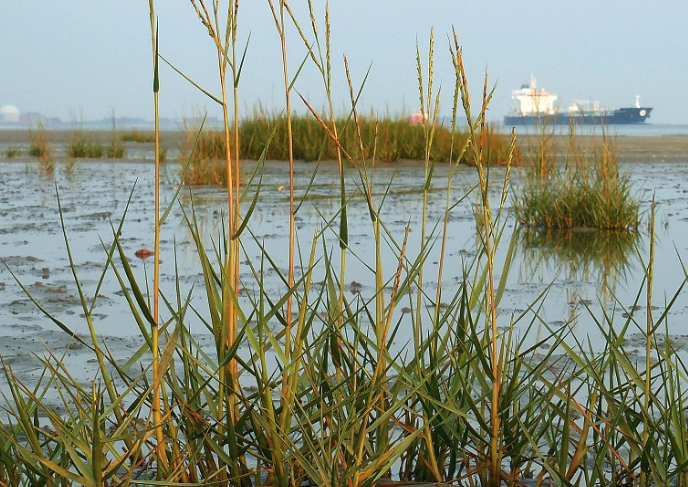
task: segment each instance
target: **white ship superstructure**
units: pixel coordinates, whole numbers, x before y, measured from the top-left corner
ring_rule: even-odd
[[[535,77],[531,74],[530,85],[522,85],[520,89],[512,91],[512,100],[516,100],[517,104],[514,108],[515,114],[521,116],[545,116],[554,115],[556,111],[555,104],[558,97],[543,89],[537,91],[537,82]]]

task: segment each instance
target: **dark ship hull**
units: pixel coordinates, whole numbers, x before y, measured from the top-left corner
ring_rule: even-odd
[[[504,117],[504,124],[508,126],[512,126],[557,125],[567,125],[572,123],[578,125],[628,125],[644,123],[649,116],[653,108],[645,107],[628,107],[606,112],[594,111],[596,112],[574,111],[567,114],[561,113],[549,115],[540,114],[536,115],[531,114],[527,115],[522,115],[512,114]]]

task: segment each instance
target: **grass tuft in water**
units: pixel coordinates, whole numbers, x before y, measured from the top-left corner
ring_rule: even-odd
[[[5,157],[9,159],[14,159],[20,157],[22,153],[20,148],[15,146],[11,146],[6,149],[5,153]]]
[[[113,114],[112,121],[112,127],[109,145],[102,144],[94,137],[90,137],[80,128],[76,128],[73,132],[68,144],[67,151],[67,156],[71,158],[80,159],[86,158],[91,159],[99,159],[105,157],[111,159],[121,159],[125,157],[126,153],[126,148],[119,135],[115,125],[115,118]]]
[[[48,174],[53,174],[55,170],[54,149],[52,145],[48,140],[45,128],[42,123],[39,122],[38,127],[30,130],[30,142],[29,155],[38,158],[41,172]]]
[[[586,150],[581,149],[576,137],[575,126],[571,126],[565,153],[559,155],[554,148],[553,135],[543,128],[540,137],[540,143],[527,159],[524,181],[514,196],[514,212],[521,223],[528,226],[552,228],[590,228],[610,230],[635,230],[640,223],[639,204],[633,194],[628,177],[620,173],[615,152],[613,139],[606,134],[603,127],[599,146]]]
[[[89,158],[93,159],[102,158],[105,153],[105,147],[101,144],[95,141],[88,139],[80,130],[73,133],[72,138],[71,136],[67,150],[68,156],[74,158]]]

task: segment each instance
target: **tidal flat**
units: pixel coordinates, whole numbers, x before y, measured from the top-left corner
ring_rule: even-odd
[[[127,360],[142,342],[120,286],[111,269],[106,269],[107,250],[126,210],[120,240],[142,287],[152,279],[152,261],[135,257],[136,250],[153,247],[154,168],[150,143],[128,143],[127,159],[116,161],[84,159],[67,171],[64,159],[57,157],[55,174],[42,174],[35,159],[23,154],[14,159],[0,158],[0,295],[0,354],[21,379],[29,382],[41,372],[38,357],[50,352],[74,364],[74,375],[88,383],[97,369],[89,350],[78,346],[41,311],[32,298],[78,335],[89,332],[68,257],[61,223],[57,194],[78,279],[87,297],[96,299],[92,315],[95,327],[115,355]],[[576,232],[563,238],[574,246],[546,242],[522,229],[512,217],[507,217],[496,261],[498,267],[512,241],[516,252],[500,307],[501,326],[506,326],[514,316],[529,315],[528,306],[547,293],[538,315],[552,326],[564,326],[596,344],[600,332],[590,315],[603,312],[621,318],[633,314],[644,323],[645,302],[635,303],[638,292],[643,288],[649,248],[646,228],[652,199],[656,202],[656,237],[653,315],[659,315],[686,277],[680,260],[688,254],[688,145],[688,136],[662,136],[654,137],[616,137],[615,144],[621,171],[628,174],[644,214],[638,238],[621,250],[606,250],[607,235]],[[161,290],[167,296],[173,296],[178,283],[183,294],[201,292],[203,276],[185,218],[193,209],[209,249],[216,245],[222,231],[226,190],[205,186],[179,186],[180,163],[171,159],[163,168],[162,206],[171,205],[170,215],[161,232]],[[241,304],[249,310],[258,279],[250,267],[259,265],[266,251],[276,264],[263,270],[264,284],[278,295],[285,292],[280,274],[287,265],[286,240],[288,233],[288,166],[280,161],[267,161],[258,171],[262,176],[258,204],[249,225],[252,234],[243,241]],[[413,160],[376,167],[373,184],[378,197],[387,192],[381,215],[391,233],[401,240],[409,224],[408,254],[420,253],[419,233],[413,223],[421,218],[423,174],[422,164]],[[478,184],[475,169],[463,166],[453,175],[451,199],[456,205],[449,214],[448,249],[444,266],[443,295],[450,296],[463,278],[464,268],[479,247],[474,209],[479,195],[469,193]],[[295,163],[296,198],[302,202],[295,221],[302,258],[309,254],[314,234],[338,214],[338,169],[334,163]],[[347,292],[353,300],[374,290],[372,234],[364,197],[357,192],[358,172],[349,167],[345,183],[352,196],[348,206],[351,257],[347,262]],[[439,222],[443,216],[449,166],[438,164],[428,205],[429,222]],[[669,311],[667,330],[672,341],[680,346],[685,341],[688,300],[683,292]],[[28,131],[0,131],[0,155],[10,146],[28,145]],[[431,288],[438,276],[432,269],[440,260],[438,242],[428,254],[425,281]],[[257,163],[248,161],[244,166],[246,199],[249,203],[257,190],[257,178],[248,183]],[[412,340],[402,327],[409,308],[403,307],[397,313],[402,324],[393,346],[401,352]],[[212,337],[199,319],[189,318],[189,326],[202,344],[213,345]],[[49,139],[61,155],[71,132],[48,132]],[[163,145],[173,150],[187,137],[181,132],[162,133]],[[315,243],[318,258],[336,246],[336,240],[326,232],[326,239]],[[491,170],[494,194],[498,195],[506,170],[498,167]],[[398,266],[392,254],[383,263],[384,271],[392,276]],[[542,327],[522,339],[532,342],[547,332]],[[512,174],[510,184],[518,186],[521,176],[517,167]],[[109,131],[88,134],[106,141]],[[593,140],[580,136],[579,143],[592,144]]]

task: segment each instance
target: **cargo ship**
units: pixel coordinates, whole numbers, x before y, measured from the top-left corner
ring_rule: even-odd
[[[575,102],[569,106],[568,112],[559,112],[555,104],[558,97],[543,89],[538,90],[535,77],[531,76],[530,84],[521,86],[521,88],[512,92],[512,100],[514,100],[514,106],[511,112],[504,117],[504,124],[508,126],[539,125],[555,124],[562,125],[570,123],[588,125],[624,125],[644,123],[650,116],[652,107],[641,107],[639,96],[636,96],[635,106],[622,108],[612,109],[601,107],[598,102],[581,103]]]

